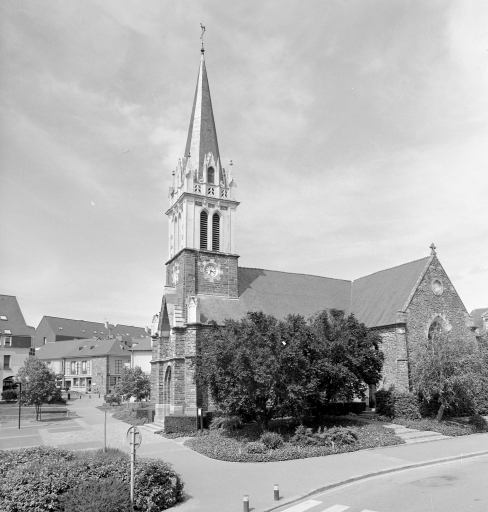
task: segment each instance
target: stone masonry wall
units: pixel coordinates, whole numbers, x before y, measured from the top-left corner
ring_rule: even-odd
[[[466,338],[475,342],[476,338],[473,331],[467,327],[466,322],[468,313],[462,301],[437,258],[434,256],[406,311],[407,337],[409,355],[411,356],[419,342],[427,339],[429,327],[434,319],[439,316],[452,337]],[[435,279],[440,280],[443,286],[443,291],[441,295],[437,295],[433,292],[432,284]]]
[[[91,361],[92,371],[92,389],[96,388],[99,392],[103,394],[107,394],[109,389],[108,383],[109,364],[109,360],[108,356],[102,356],[98,357],[92,357]]]
[[[377,388],[388,388],[393,385],[398,390],[408,390],[409,386],[408,363],[408,357],[405,330],[404,326],[400,324],[395,326],[389,326],[376,330],[382,340],[380,347],[385,357],[382,372],[382,379]]]

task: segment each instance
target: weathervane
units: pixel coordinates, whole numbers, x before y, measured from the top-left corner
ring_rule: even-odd
[[[204,45],[203,38],[205,31],[205,25],[204,27],[202,23],[200,23],[200,24],[202,31],[200,39],[202,40],[202,48],[201,52],[204,53]]]

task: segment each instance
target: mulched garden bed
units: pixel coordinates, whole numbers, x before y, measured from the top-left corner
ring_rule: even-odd
[[[278,422],[270,423],[270,430],[281,431],[285,442],[280,448],[270,449],[263,453],[251,453],[247,450],[259,440],[260,432],[255,424],[246,425],[242,428],[232,432],[220,430],[207,431],[188,440],[184,444],[195,451],[214,459],[236,462],[264,462],[279,461],[324,456],[384,446],[403,444],[403,440],[394,434],[393,430],[379,425],[361,423],[350,419],[331,417],[326,419],[325,424],[326,428],[339,427],[350,427],[356,431],[358,440],[351,444],[337,444],[333,446],[302,446],[291,443],[292,432]]]

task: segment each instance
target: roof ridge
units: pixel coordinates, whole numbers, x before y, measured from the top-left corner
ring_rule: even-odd
[[[237,268],[242,269],[261,270],[269,272],[273,272],[285,274],[298,275],[304,276],[315,277],[325,279],[335,280],[340,281],[344,281],[349,283],[353,282],[351,280],[321,276],[313,274],[309,274],[301,273],[291,272],[276,270],[265,269],[261,268],[249,267],[242,267],[240,266]]]
[[[428,257],[421,258],[414,260],[398,265],[384,269],[380,270],[364,276],[362,276],[356,279],[352,280],[352,282],[358,281],[358,280],[378,274],[386,271],[395,269],[413,263],[421,261],[425,259],[426,260],[430,258],[430,256],[426,256]]]

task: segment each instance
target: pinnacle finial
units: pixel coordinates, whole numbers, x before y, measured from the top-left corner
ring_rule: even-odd
[[[201,52],[203,56],[205,49],[204,51],[204,46],[203,37],[206,29],[205,28],[201,22],[200,24],[202,31],[202,33],[200,38],[202,41],[202,45]]]
[[[434,243],[433,242],[430,246],[431,251],[431,255],[436,255],[436,247]]]

